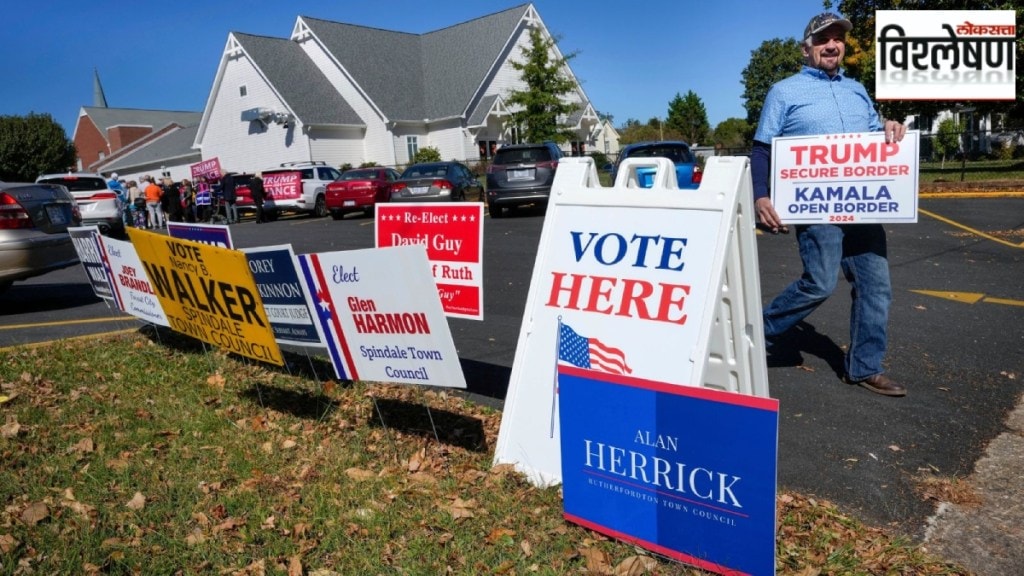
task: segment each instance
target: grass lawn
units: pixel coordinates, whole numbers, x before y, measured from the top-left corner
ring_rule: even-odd
[[[927,162],[920,164],[920,180],[922,184],[944,182],[1014,181],[1019,181],[1024,190],[1024,160],[980,160],[963,162],[956,160],[949,160],[944,163],[938,162]]]
[[[491,466],[501,414],[436,389],[323,380],[330,371],[320,358],[289,357],[292,374],[210,351],[185,337],[147,328],[127,335],[9,350],[0,354],[0,574],[225,574],[242,575],[507,574],[680,575],[701,573],[563,521],[558,488],[536,489],[508,466]],[[788,492],[778,495],[777,569],[779,574],[965,574],[965,570],[928,556],[906,539],[860,523],[826,503]]]

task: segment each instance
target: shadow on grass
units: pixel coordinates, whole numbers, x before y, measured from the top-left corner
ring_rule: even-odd
[[[255,383],[240,392],[240,397],[264,408],[291,415],[297,418],[313,420],[319,420],[327,417],[339,404],[317,391],[300,391],[282,388],[277,386]]]
[[[437,440],[444,444],[464,449],[468,451],[482,453],[488,450],[485,434],[482,421],[474,417],[443,409],[430,408],[426,405],[399,399],[377,398],[375,402],[376,408],[369,425],[398,431],[404,434],[420,436],[426,439],[435,439],[435,429]]]

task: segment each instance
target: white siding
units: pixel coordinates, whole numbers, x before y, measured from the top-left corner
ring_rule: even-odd
[[[361,160],[351,164],[356,165],[365,161],[372,161],[382,165],[391,165],[396,163],[395,150],[391,145],[391,138],[383,119],[359,91],[349,78],[330,58],[318,43],[312,40],[300,42],[301,47],[358,115],[366,125]]]
[[[278,111],[286,111],[286,107],[259,74],[246,57],[227,60],[219,90],[212,102],[212,107],[203,140],[203,159],[218,158],[223,169],[238,172],[254,172],[278,165],[283,162],[309,160],[310,156],[308,142],[302,131],[301,123],[294,121],[289,129],[271,122],[265,129],[260,123],[240,120],[242,111],[258,107],[268,108]],[[239,87],[246,86],[246,96],[240,96]]]
[[[395,160],[391,165],[401,166],[409,164],[410,160],[407,150],[407,136],[417,136],[419,149],[430,146],[427,129],[423,126],[407,125],[398,125],[393,132],[393,136],[390,140],[392,145],[395,156]]]
[[[428,143],[427,145],[438,149],[442,160],[465,160],[467,156],[467,151],[464,145],[464,139],[461,121],[453,120],[442,124],[431,125],[431,130],[427,139]],[[423,145],[421,142],[421,149]]]
[[[336,128],[324,127],[319,127],[310,130],[309,137],[312,159],[323,161],[332,166],[337,167],[347,163],[353,166],[358,166],[367,161],[364,152],[364,142],[362,138],[363,133],[362,129],[354,127],[340,127]]]

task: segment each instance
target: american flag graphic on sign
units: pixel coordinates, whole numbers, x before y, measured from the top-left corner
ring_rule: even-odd
[[[339,317],[318,258],[316,253],[297,255],[300,274],[300,278],[313,298],[313,303],[316,314],[316,321],[322,333],[324,342],[330,355],[337,377],[346,380],[355,380],[359,379]]]
[[[628,375],[633,371],[626,362],[626,356],[622,350],[607,345],[595,338],[588,338],[580,335],[568,325],[560,322],[559,334],[558,359],[578,367],[622,375]]]

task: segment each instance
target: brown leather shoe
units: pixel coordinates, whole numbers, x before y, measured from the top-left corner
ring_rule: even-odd
[[[887,396],[901,397],[906,395],[906,388],[892,380],[883,374],[877,374],[864,379],[855,381],[847,377],[846,381],[851,384],[857,384],[875,393]]]

